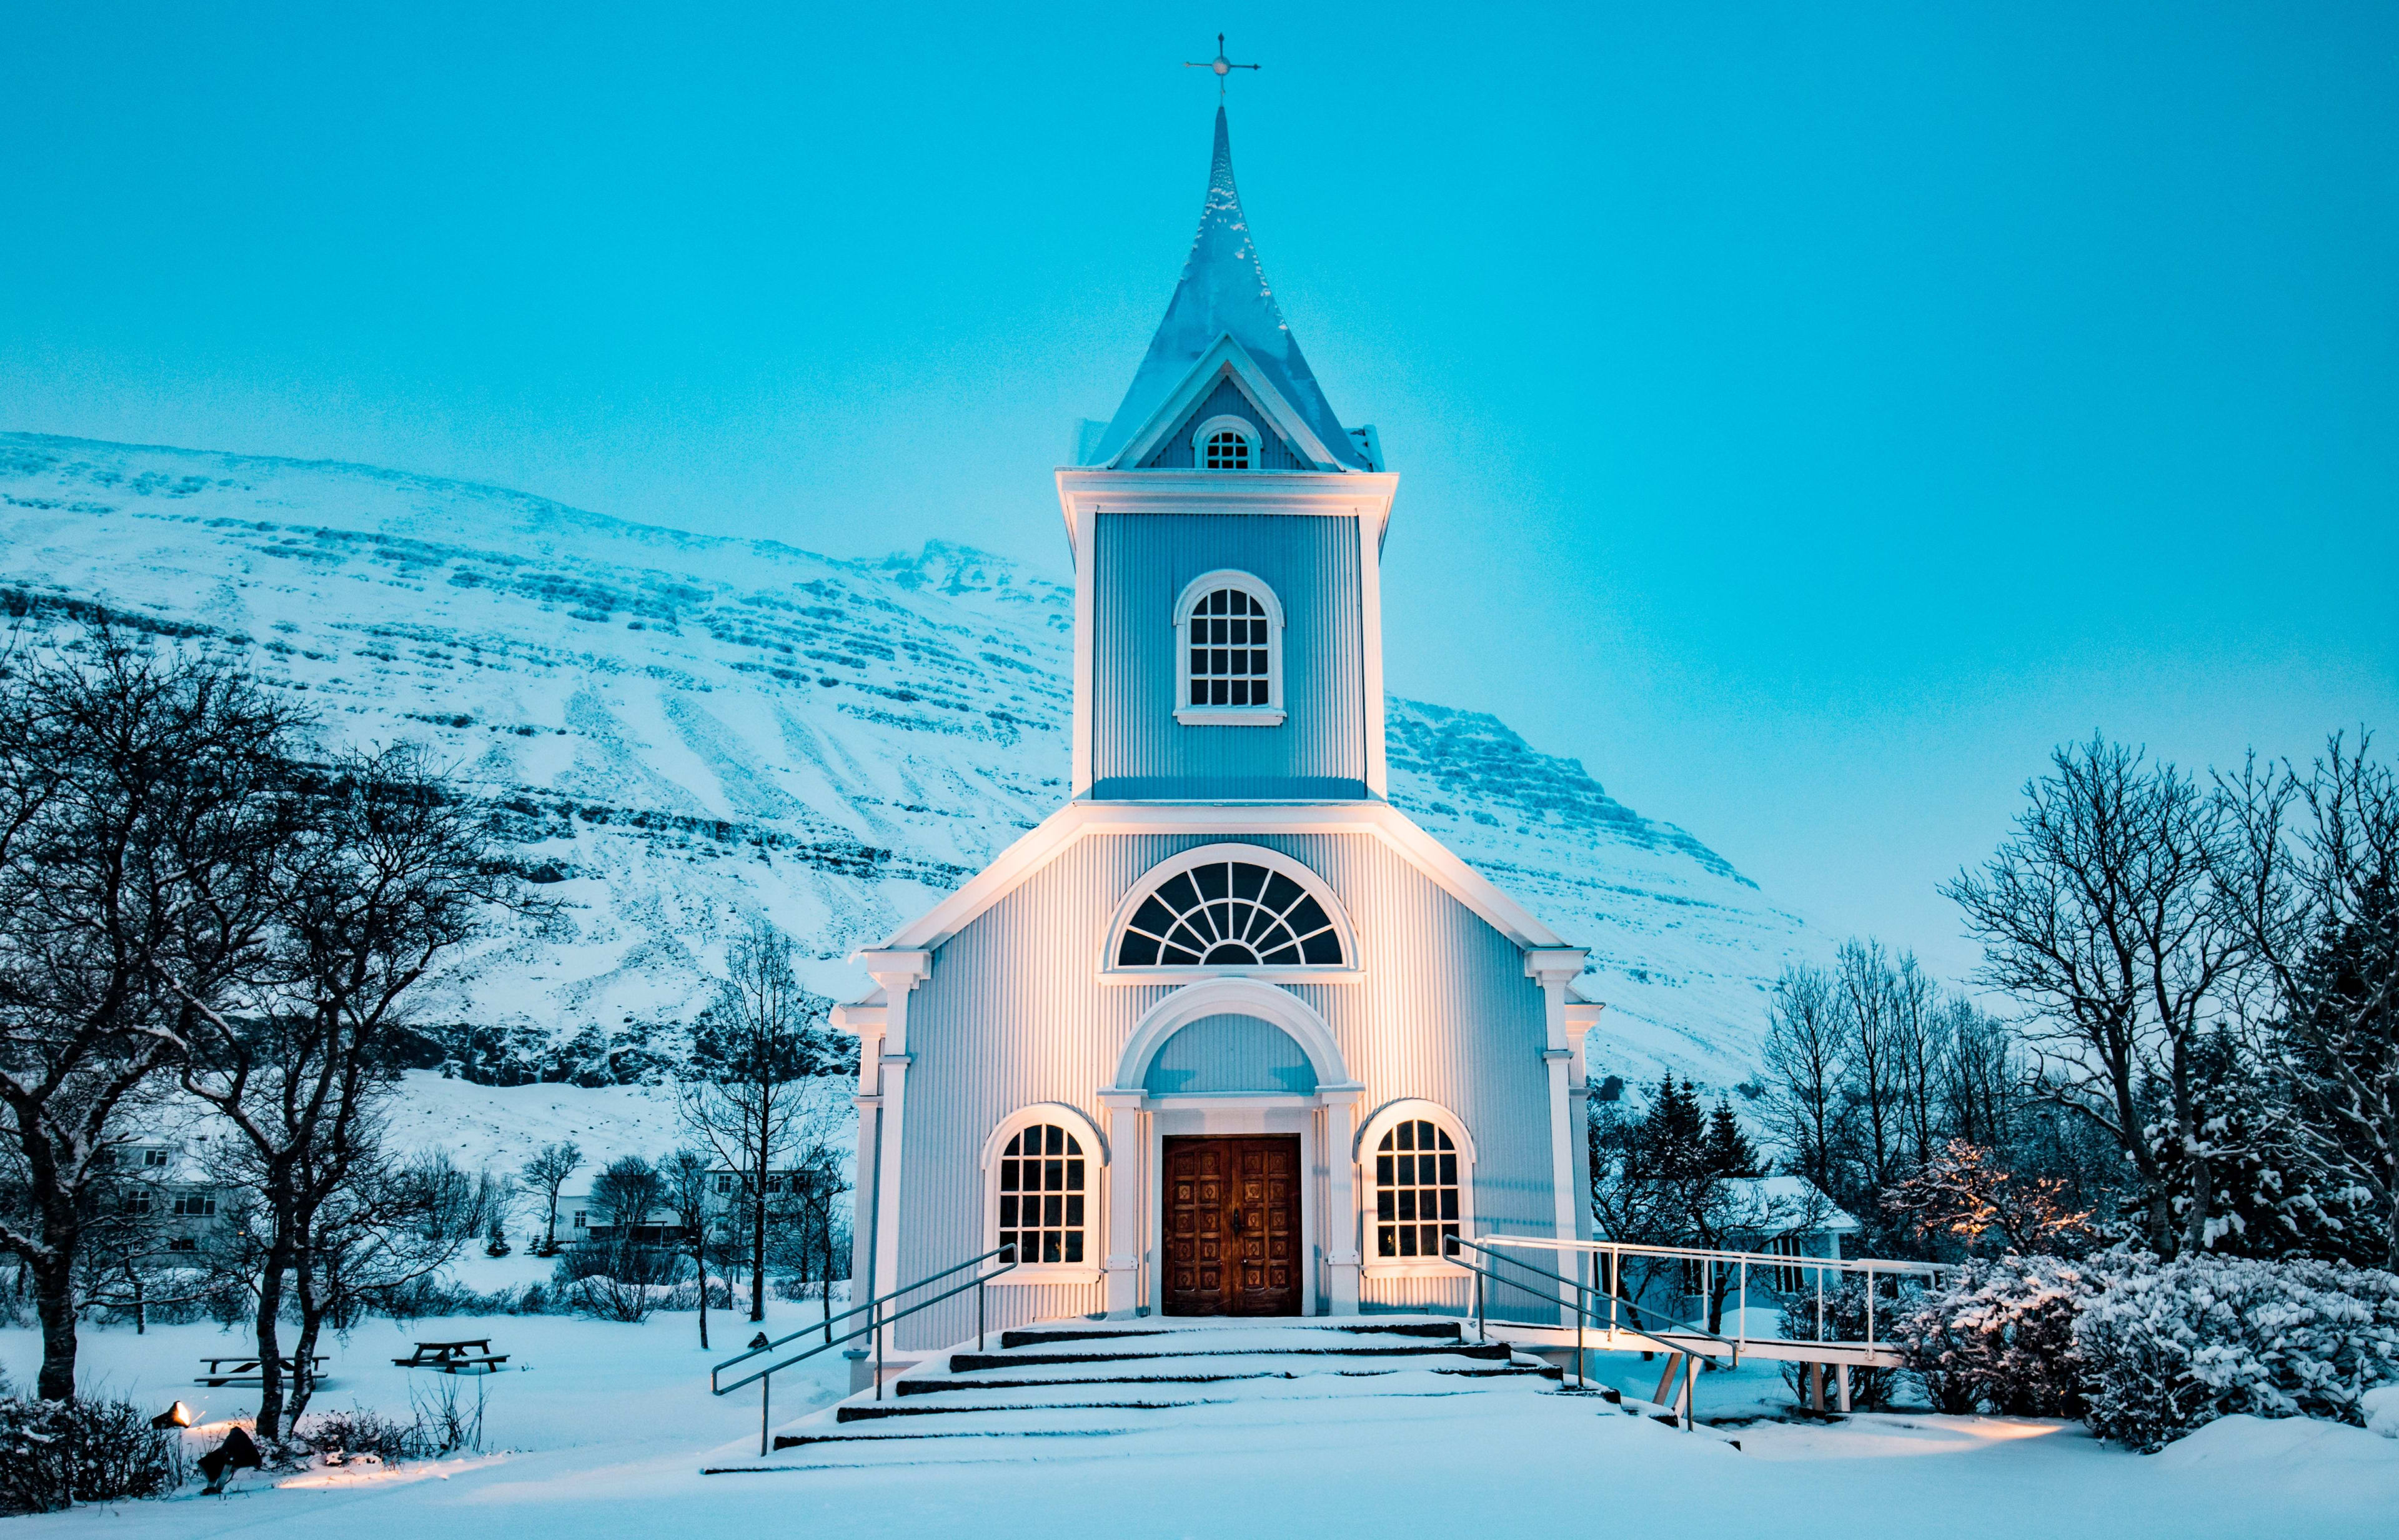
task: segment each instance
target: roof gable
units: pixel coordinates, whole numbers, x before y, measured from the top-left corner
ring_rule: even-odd
[[[1198,464],[1193,437],[1200,424],[1224,415],[1248,420],[1260,435],[1257,468],[1272,470],[1308,470],[1315,467],[1296,454],[1273,422],[1272,416],[1260,408],[1243,388],[1235,371],[1228,364],[1218,371],[1214,388],[1183,413],[1141,462],[1142,468],[1192,468]]]

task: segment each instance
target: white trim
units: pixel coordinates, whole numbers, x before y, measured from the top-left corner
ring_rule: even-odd
[[[1255,1016],[1286,1032],[1308,1055],[1318,1078],[1318,1093],[1354,1086],[1335,1038],[1321,1016],[1304,1000],[1281,988],[1248,978],[1217,978],[1189,984],[1170,993],[1150,1007],[1138,1020],[1118,1062],[1115,1091],[1139,1092],[1153,1057],[1176,1032],[1192,1021],[1215,1013]]]
[[[1369,533],[1367,519],[1358,520],[1360,557],[1360,612],[1366,790],[1370,798],[1388,798],[1387,733],[1383,642],[1380,611],[1380,531]]]
[[[1208,834],[1357,833],[1376,837],[1520,948],[1552,948],[1563,944],[1555,933],[1389,804],[1375,802],[1281,804],[1097,803],[1078,801],[1070,803],[1008,847],[982,872],[881,943],[883,949],[937,949],[1014,889],[1085,837],[1099,834]]]
[[[1179,594],[1172,615],[1176,675],[1174,716],[1179,724],[1196,725],[1279,726],[1286,720],[1282,647],[1285,626],[1283,609],[1271,587],[1252,574],[1235,569],[1217,569],[1192,579]],[[1273,704],[1267,706],[1188,706],[1191,683],[1190,658],[1192,647],[1183,633],[1198,608],[1215,590],[1239,590],[1267,611],[1267,682]]]
[[[1357,982],[1365,977],[1355,927],[1344,905],[1322,877],[1296,859],[1268,848],[1244,843],[1229,842],[1195,846],[1154,864],[1136,879],[1120,899],[1101,939],[1100,979],[1107,984],[1140,984],[1228,978],[1283,983]],[[1156,888],[1180,873],[1209,863],[1235,860],[1261,866],[1295,883],[1325,911],[1343,952],[1343,965],[1255,966],[1224,966],[1120,967],[1116,962],[1119,939],[1135,912]]]
[[[1181,592],[1174,606],[1172,624],[1178,630],[1190,617],[1197,605],[1217,588],[1240,588],[1264,605],[1275,632],[1279,635],[1285,623],[1284,613],[1278,598],[1271,587],[1254,574],[1238,569],[1215,569],[1192,579]]]
[[[1230,467],[1211,467],[1204,464],[1207,441],[1219,431],[1232,431],[1245,442],[1249,466],[1240,468],[1250,470],[1263,469],[1262,433],[1259,427],[1245,418],[1230,414],[1219,414],[1196,426],[1191,439],[1195,468],[1223,473]]]
[[[1359,518],[1373,526],[1378,547],[1388,522],[1400,479],[1390,472],[1264,471],[1238,475],[1175,468],[1127,470],[1067,466],[1053,472],[1065,529],[1078,559],[1090,546],[1091,517],[1096,513],[1321,516]]]
[[[980,1159],[983,1186],[983,1250],[989,1251],[998,1247],[998,1164],[1007,1141],[1030,1126],[1059,1125],[1084,1144],[1086,1165],[1084,1189],[1084,1262],[1069,1263],[1023,1263],[992,1279],[993,1286],[1098,1282],[1103,1273],[1104,1173],[1109,1163],[1107,1142],[1090,1115],[1065,1102],[1038,1102],[1021,1107],[1001,1118],[984,1142]]]
[[[1474,1183],[1478,1157],[1472,1137],[1462,1119],[1441,1104],[1420,1098],[1401,1098],[1385,1104],[1364,1121],[1353,1143],[1353,1155],[1360,1174],[1357,1186],[1362,1277],[1369,1278],[1468,1277],[1468,1270],[1457,1263],[1436,1258],[1379,1258],[1375,1251],[1376,1178],[1373,1167],[1380,1141],[1403,1121],[1429,1120],[1449,1136],[1460,1159],[1458,1227],[1461,1236],[1473,1236]]]
[[[1211,393],[1219,375],[1231,374],[1240,389],[1270,423],[1297,456],[1321,471],[1346,475],[1357,475],[1313,431],[1281,394],[1267,380],[1240,343],[1229,332],[1224,332],[1196,362],[1151,416],[1108,464],[1109,469],[1136,467],[1148,458],[1173,426]]]

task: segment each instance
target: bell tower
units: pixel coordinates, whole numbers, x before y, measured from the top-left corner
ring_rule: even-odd
[[[1198,233],[1165,316],[1114,418],[1087,426],[1077,464],[1055,473],[1077,571],[1073,797],[1098,802],[1287,804],[1380,800],[1385,792],[1378,560],[1396,489],[1373,427],[1342,427],[1267,286],[1233,177],[1227,115],[1217,110],[1211,172]]]

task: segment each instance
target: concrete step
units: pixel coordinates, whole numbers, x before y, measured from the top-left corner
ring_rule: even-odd
[[[1079,1351],[1037,1351],[1029,1346],[996,1353],[957,1352],[948,1356],[951,1373],[1020,1366],[1209,1360],[1233,1357],[1274,1356],[1290,1358],[1378,1359],[1442,1357],[1499,1361],[1509,1360],[1512,1350],[1502,1343],[1469,1344],[1453,1339],[1376,1343],[1323,1334],[1319,1338],[1230,1332],[1177,1334],[1105,1343],[1089,1343]]]
[[[1411,1355],[1399,1359],[1257,1353],[1121,1358],[1061,1364],[1006,1358],[953,1355],[951,1373],[914,1371],[892,1382],[891,1391],[901,1397],[953,1393],[976,1389],[1069,1385],[1194,1385],[1323,1376],[1372,1379],[1416,1370],[1462,1377],[1501,1377],[1530,1374],[1555,1377],[1561,1371],[1538,1359],[1481,1353]]]
[[[1464,1335],[1460,1322],[1443,1319],[1402,1318],[1368,1321],[1350,1317],[1337,1322],[1326,1317],[1288,1317],[1180,1319],[1168,1326],[1162,1317],[1119,1322],[1094,1322],[1007,1330],[1000,1334],[1001,1348],[1132,1338],[1179,1338],[1224,1332],[1335,1333],[1350,1337],[1402,1336],[1458,1340]]]
[[[1320,1375],[1271,1376],[1213,1385],[1138,1384],[1112,1381],[1074,1384],[1037,1383],[1018,1386],[969,1386],[936,1398],[897,1397],[881,1401],[850,1399],[834,1409],[835,1422],[842,1425],[923,1416],[954,1417],[981,1412],[1015,1412],[1032,1411],[1100,1412],[1160,1412],[1198,1406],[1345,1400],[1504,1392],[1521,1387],[1546,1386],[1549,1378],[1539,1370],[1469,1377],[1413,1368],[1373,1376]]]

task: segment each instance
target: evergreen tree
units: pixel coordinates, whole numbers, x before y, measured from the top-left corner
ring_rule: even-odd
[[[1701,1144],[1700,1160],[1708,1174],[1729,1178],[1752,1178],[1760,1174],[1755,1149],[1743,1131],[1728,1100],[1720,1095]]]

